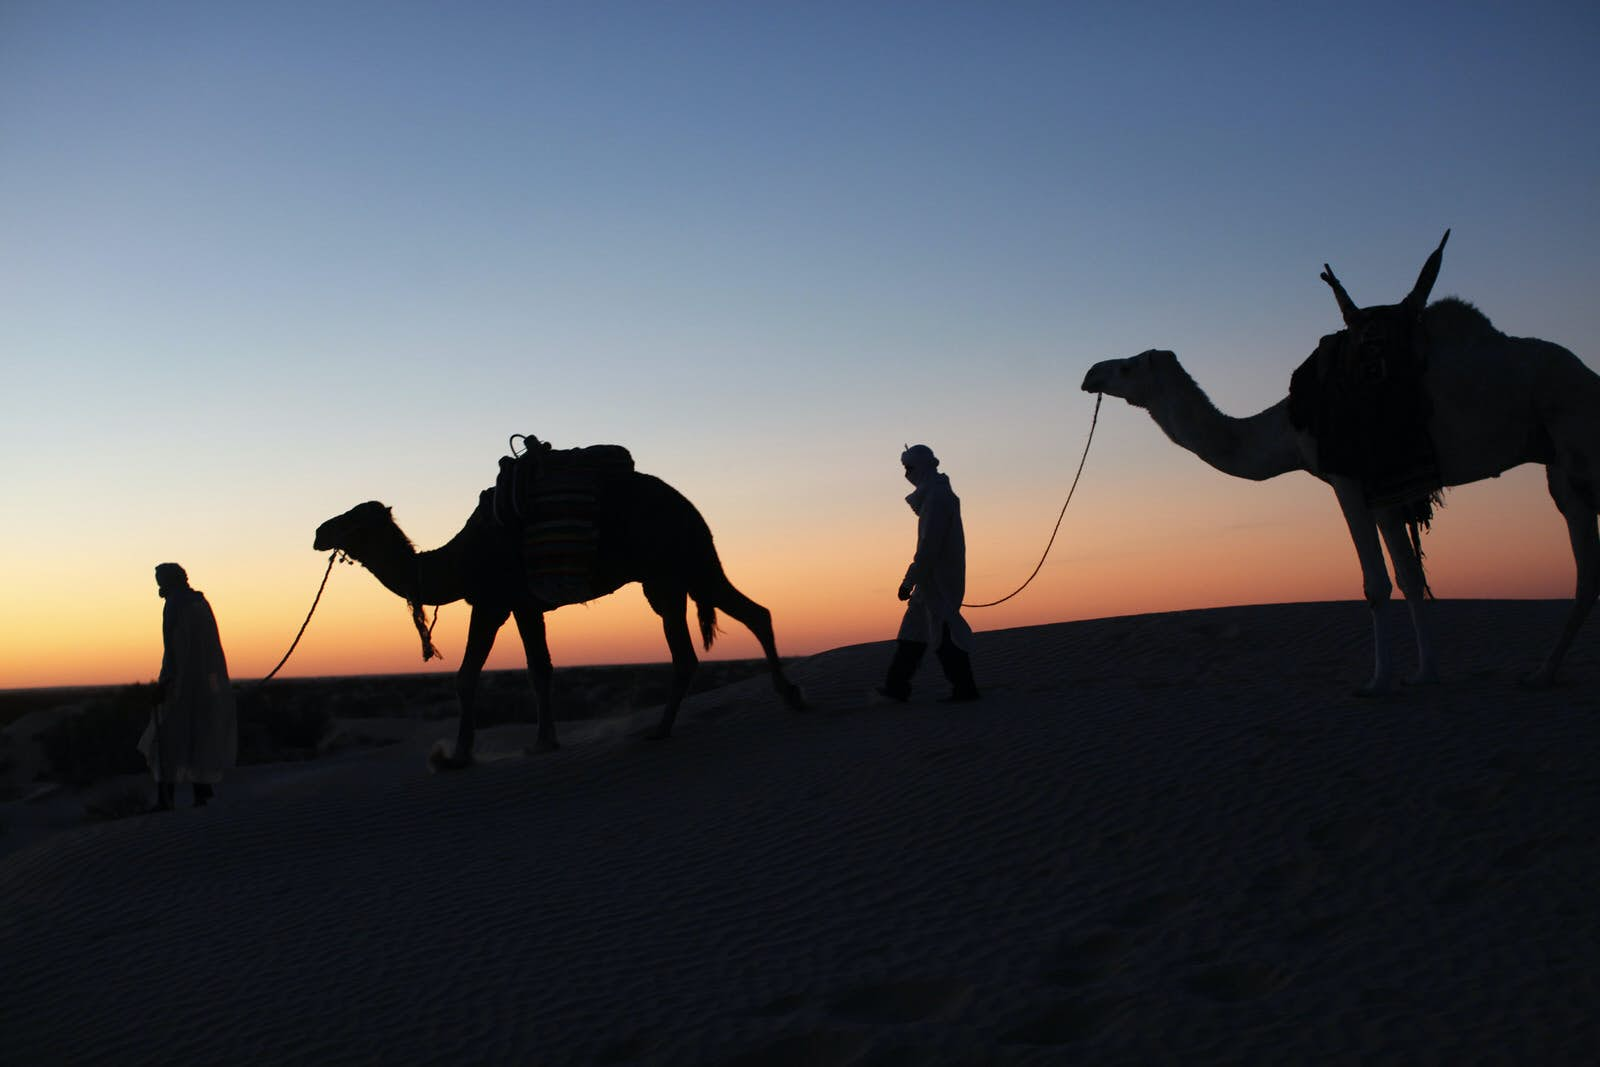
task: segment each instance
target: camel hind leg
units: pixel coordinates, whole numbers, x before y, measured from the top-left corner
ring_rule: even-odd
[[[556,751],[560,748],[556,735],[554,712],[551,697],[553,667],[549,652],[543,612],[537,606],[525,604],[512,609],[523,645],[528,674],[533,690],[537,728],[537,735],[534,750],[538,752]]]
[[[706,587],[693,591],[694,598],[701,609],[703,630],[707,619],[707,609],[719,609],[749,629],[757,639],[763,651],[775,689],[787,706],[796,711],[807,710],[801,690],[787,678],[777,651],[770,610],[741,593],[718,569],[717,575]],[[710,642],[707,629],[707,647]]]
[[[1547,484],[1551,495],[1566,521],[1576,568],[1576,584],[1575,597],[1555,646],[1538,669],[1523,679],[1524,684],[1541,687],[1553,684],[1559,667],[1572,642],[1600,595],[1600,526],[1597,522],[1596,508],[1600,505],[1600,491],[1597,487],[1600,471],[1587,463],[1575,462],[1571,464],[1552,463],[1547,470]],[[1583,457],[1574,455],[1573,460],[1581,461]]]
[[[661,619],[673,665],[673,681],[669,698],[657,726],[646,735],[652,740],[663,740],[669,738],[682,702],[688,692],[698,665],[698,659],[686,618],[687,592],[681,588],[667,588],[657,585],[646,585],[644,591],[651,608]]]

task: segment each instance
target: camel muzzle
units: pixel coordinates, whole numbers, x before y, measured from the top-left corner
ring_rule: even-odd
[[[1090,393],[1104,393],[1106,388],[1106,380],[1109,376],[1109,372],[1104,363],[1097,363],[1088,370],[1081,386],[1081,390]]]

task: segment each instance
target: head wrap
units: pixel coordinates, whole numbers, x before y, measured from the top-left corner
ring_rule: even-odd
[[[922,444],[907,447],[900,456],[902,466],[909,468],[925,467],[931,470],[939,466],[939,461],[929,446]]]
[[[155,576],[159,586],[188,586],[188,579],[185,570],[177,563],[160,563],[155,569]]]
[[[905,499],[913,511],[920,514],[921,501],[927,489],[935,480],[944,477],[937,472],[938,459],[927,445],[918,444],[907,448],[901,453],[901,460],[907,480],[917,487],[916,491]]]

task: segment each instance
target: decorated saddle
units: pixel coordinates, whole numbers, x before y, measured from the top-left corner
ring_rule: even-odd
[[[1432,403],[1424,388],[1425,347],[1409,341],[1387,348],[1365,345],[1348,330],[1326,336],[1290,377],[1290,419],[1295,428],[1309,431],[1317,443],[1318,465],[1322,471],[1358,478],[1370,508],[1427,503],[1442,485],[1428,424],[1432,414]]]
[[[1429,425],[1434,409],[1424,381],[1430,352],[1423,314],[1442,261],[1442,254],[1449,231],[1426,262],[1412,291],[1399,304],[1358,308],[1326,263],[1321,277],[1332,289],[1347,328],[1323,337],[1314,352],[1292,373],[1288,409],[1292,426],[1310,433],[1316,443],[1320,470],[1359,479],[1369,507],[1404,507],[1408,522],[1427,526],[1443,486]]]
[[[611,444],[559,450],[531,435],[514,435],[511,440],[512,455],[501,457],[492,506],[497,522],[519,533],[529,590],[539,599],[556,606],[590,600],[601,593],[596,584],[596,567],[599,551],[599,505],[608,481],[635,468],[627,448]],[[526,448],[518,454],[515,442],[523,440]]]

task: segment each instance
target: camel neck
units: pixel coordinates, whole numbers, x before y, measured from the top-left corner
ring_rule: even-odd
[[[414,597],[420,604],[439,605],[462,599],[465,595],[457,557],[448,544],[437,549],[415,554],[414,559]]]
[[[1289,471],[1308,469],[1289,421],[1287,398],[1257,414],[1243,418],[1230,417],[1220,412],[1195,382],[1182,369],[1148,411],[1169,438],[1223,473],[1252,480],[1264,480]]]
[[[419,553],[400,535],[391,547],[374,558],[361,560],[385,588],[408,601],[428,605],[452,603],[465,597],[464,585],[456,553],[452,551],[453,541],[437,549]]]

